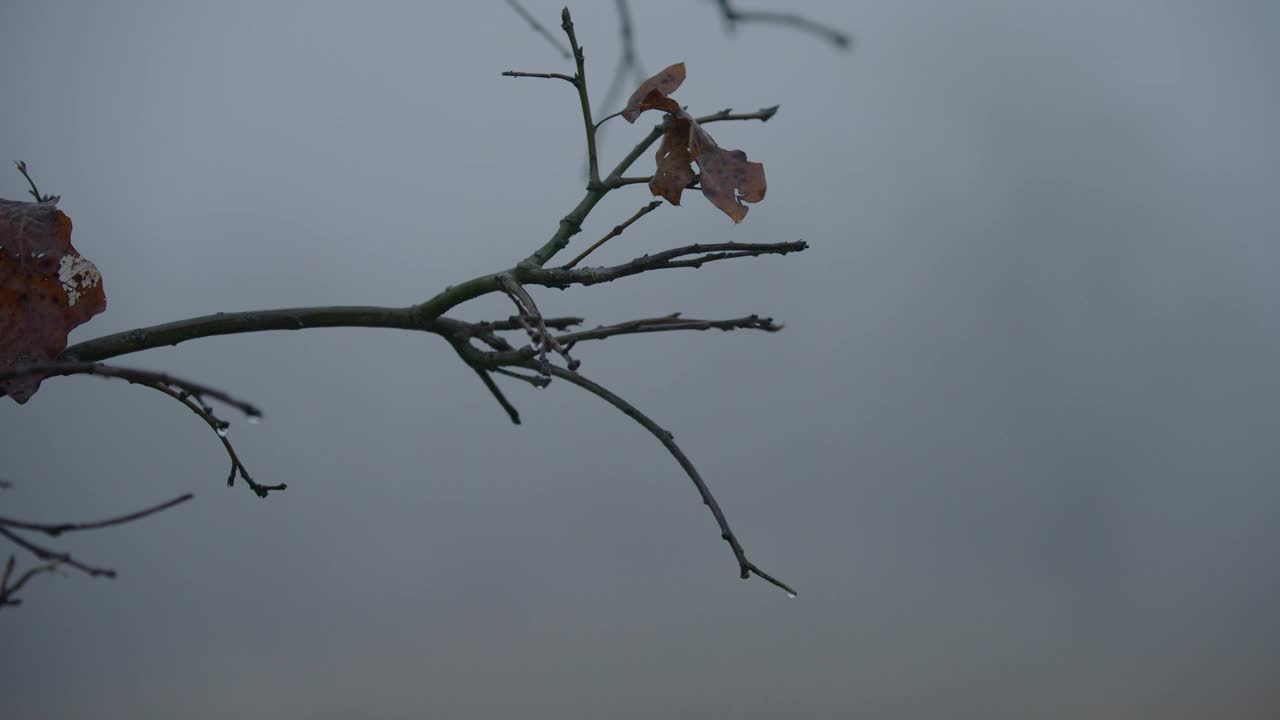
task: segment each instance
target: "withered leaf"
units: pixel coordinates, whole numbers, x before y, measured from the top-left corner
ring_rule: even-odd
[[[690,141],[690,129],[693,122],[684,112],[671,115],[660,147],[656,154],[656,171],[649,185],[652,194],[664,198],[674,205],[679,205],[683,189],[694,179],[695,174],[691,165],[692,157],[689,147]]]
[[[629,123],[634,123],[641,113],[650,108],[673,113],[680,110],[680,106],[668,96],[682,84],[686,76],[686,69],[684,63],[678,63],[670,66],[643,82],[630,97],[622,115]]]
[[[53,361],[66,348],[68,332],[105,309],[106,301],[100,274],[93,264],[80,256],[70,242],[72,223],[69,217],[55,207],[55,202],[28,203],[0,199],[0,371],[20,365]],[[37,391],[42,377],[26,376],[0,382],[0,395],[7,394],[23,404]]]
[[[766,182],[762,163],[748,161],[745,152],[738,150],[726,150],[719,147],[711,137],[695,123],[692,128],[690,150],[701,171],[700,183],[704,196],[718,208],[731,217],[735,223],[740,223],[749,211],[742,201],[754,203],[762,201],[766,192]]]

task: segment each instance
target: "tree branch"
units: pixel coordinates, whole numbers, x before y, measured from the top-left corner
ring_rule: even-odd
[[[213,429],[229,458],[231,465],[227,480],[227,486],[232,487],[237,476],[244,480],[247,487],[260,498],[266,498],[271,491],[282,491],[287,489],[287,484],[263,485],[253,479],[240,459],[228,436],[227,429],[230,425],[213,415],[211,409],[183,393],[179,393],[164,385],[156,383],[149,386],[177,400],[203,420]]]
[[[803,241],[776,243],[733,243],[695,244],[639,257],[617,266],[566,269],[562,268],[519,268],[519,279],[526,284],[563,288],[573,285],[588,286],[654,270],[689,267],[697,268],[707,263],[744,257],[768,255],[783,255],[808,249],[808,244]]]
[[[0,516],[0,525],[18,529],[41,532],[54,538],[65,532],[92,530],[126,524],[165,510],[192,499],[194,495],[190,493],[185,494],[159,504],[134,512],[102,520],[79,523],[34,523]]]
[[[526,22],[530,25],[532,29],[543,37],[566,59],[571,57],[570,51],[546,28],[530,13],[521,5],[515,0],[507,0],[507,4]]]
[[[621,224],[616,226],[606,235],[583,251],[577,256],[562,267],[564,269],[571,269],[595,250],[614,237],[621,235],[629,226],[645,215],[663,205],[662,200],[655,200],[639,210],[627,220]]]
[[[10,583],[16,560],[15,556],[10,554],[6,563],[3,575],[0,579],[0,608],[7,606],[19,606],[23,601],[13,596],[27,584],[36,575],[47,572],[53,572],[59,566],[59,562],[51,562],[29,568],[18,578],[16,582]]]
[[[657,438],[674,458],[693,482],[701,497],[712,513],[721,531],[721,536],[730,546],[739,565],[740,577],[745,579],[754,574],[787,592],[792,598],[797,594],[791,587],[762,570],[747,558],[744,549],[731,529],[719,504],[696,468],[675,442],[673,434],[659,426],[651,419],[632,405],[607,389],[577,373],[543,362],[532,361],[526,365],[545,374],[561,378],[588,391],[604,400],[634,420]]]
[[[823,38],[839,48],[846,49],[851,46],[852,40],[849,35],[834,28],[793,13],[773,11],[738,11],[729,0],[716,0],[722,15],[731,29],[739,22],[756,22],[789,26]]]
[[[602,339],[622,335],[689,330],[700,331],[714,329],[725,331],[740,329],[751,329],[773,332],[780,331],[784,326],[774,323],[773,318],[762,318],[756,315],[726,320],[707,320],[682,318],[680,312],[663,317],[635,320],[556,336],[558,341],[568,347],[580,341]]]
[[[527,78],[560,79],[568,82],[576,87],[577,83],[574,77],[558,73],[539,73],[515,71],[505,71],[501,73],[502,76],[518,78],[522,77]]]
[[[575,30],[568,8],[562,10],[562,27],[567,36],[572,49],[576,67],[575,83],[579,96],[582,111],[588,151],[589,177],[588,188],[596,186],[600,183],[596,144],[596,129],[592,117],[585,71],[585,59],[583,49],[577,41]]]
[[[81,374],[123,379],[131,383],[146,385],[157,383],[178,388],[192,395],[213,398],[240,411],[250,418],[259,418],[263,415],[258,408],[247,402],[239,400],[217,389],[164,373],[127,368],[87,362],[57,362],[17,366],[9,370],[0,371],[0,381],[32,375],[51,377]]]
[[[5,527],[0,526],[0,534],[29,552],[42,561],[51,561],[72,567],[92,577],[105,577],[112,578],[116,577],[116,571],[106,568],[91,566],[74,559],[70,554],[54,551],[34,543],[18,535]]]

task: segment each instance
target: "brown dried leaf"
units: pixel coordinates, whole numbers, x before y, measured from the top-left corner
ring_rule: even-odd
[[[668,96],[682,84],[686,76],[686,69],[684,63],[677,63],[666,68],[640,85],[630,98],[621,115],[629,122],[634,123],[641,113],[650,108],[673,113],[680,110],[680,106]]]
[[[694,123],[691,135],[691,147],[692,155],[701,170],[700,184],[705,197],[737,223],[744,219],[749,210],[742,201],[754,203],[762,201],[766,191],[766,182],[762,164],[748,161],[745,152],[738,150],[724,150],[698,125]]]
[[[692,165],[692,156],[689,148],[692,119],[682,112],[671,116],[660,147],[656,154],[656,171],[649,185],[652,195],[663,197],[674,205],[679,205],[683,189],[694,179],[695,175]]]
[[[68,216],[56,208],[54,202],[28,203],[0,199],[0,371],[20,365],[53,361],[66,348],[68,332],[105,309],[106,301],[100,274],[93,264],[80,256],[71,244],[72,222]],[[0,395],[7,394],[23,404],[38,390],[42,377],[26,376],[0,382]]]

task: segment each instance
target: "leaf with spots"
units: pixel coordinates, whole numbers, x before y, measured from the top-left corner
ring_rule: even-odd
[[[28,203],[0,199],[0,371],[22,365],[54,361],[65,348],[69,332],[105,309],[106,301],[100,274],[93,264],[80,256],[71,243],[72,222],[68,216],[56,208],[56,201]],[[6,394],[23,404],[38,390],[42,377],[26,376],[0,382],[0,395]]]
[[[738,150],[724,150],[699,126],[694,124],[692,134],[691,153],[701,170],[700,184],[705,197],[733,219],[735,223],[741,223],[749,210],[742,202],[757,203],[764,199],[766,191],[766,182],[762,163],[748,161],[745,152]]]
[[[686,76],[686,69],[684,63],[677,63],[666,68],[641,84],[631,96],[621,116],[632,124],[645,110],[656,109],[670,113],[680,111],[680,105],[668,96],[682,84]]]

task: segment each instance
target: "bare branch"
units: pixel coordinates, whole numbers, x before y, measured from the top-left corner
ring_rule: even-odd
[[[734,113],[730,107],[718,112],[696,118],[696,122],[701,125],[717,122],[728,121],[755,120],[766,122],[776,115],[781,106],[775,105],[749,113]]]
[[[64,532],[92,530],[125,524],[165,510],[192,499],[195,495],[187,493],[159,504],[134,512],[102,520],[80,523],[36,523],[0,517],[0,525],[19,529],[42,532],[54,538]]]
[[[598,241],[590,246],[569,262],[564,265],[561,269],[570,269],[574,267],[591,253],[612,238],[620,235],[632,224],[645,215],[663,205],[662,200],[655,200],[639,210],[627,220],[613,229]]]
[[[571,53],[559,40],[516,0],[507,0],[507,4],[524,20],[530,25],[532,29],[543,37],[566,59],[571,58]]]
[[[502,367],[496,367],[493,371],[500,374],[517,379],[530,384],[537,388],[541,389],[547,387],[551,382],[549,377],[538,375],[531,376],[518,373]]]
[[[38,523],[8,518],[0,518],[0,534],[45,563],[28,569],[15,581],[11,583],[16,559],[12,554],[8,557],[0,584],[0,607],[20,605],[22,600],[13,597],[22,588],[36,575],[53,571],[65,564],[90,576],[114,578],[117,573],[112,569],[88,565],[75,559],[68,553],[56,551],[38,544],[20,535],[17,531],[40,532],[55,538],[65,532],[95,530],[127,524],[166,510],[193,498],[193,494],[187,493],[168,501],[130,513],[101,520],[81,523]]]
[[[848,34],[821,23],[793,13],[773,11],[738,11],[729,0],[716,0],[722,15],[731,30],[738,22],[756,22],[789,26],[819,36],[841,49],[848,49],[853,41]]]
[[[617,266],[566,269],[560,268],[519,268],[519,279],[526,284],[563,288],[573,285],[588,286],[654,270],[689,267],[695,268],[707,263],[738,258],[768,255],[783,255],[808,249],[808,244],[803,241],[776,243],[733,243],[695,244],[639,257]]]
[[[177,388],[195,396],[213,398],[244,413],[247,417],[258,418],[262,416],[261,411],[250,403],[236,399],[222,391],[164,373],[112,366],[99,363],[81,362],[58,362],[23,365],[0,372],[0,381],[32,375],[51,377],[81,374],[123,379],[131,383],[147,385],[157,383]]]
[[[147,385],[169,396],[180,402],[208,424],[217,436],[229,458],[231,465],[227,480],[227,486],[232,487],[237,476],[244,480],[247,487],[260,498],[266,498],[271,491],[282,491],[287,489],[287,484],[263,485],[253,479],[240,459],[228,436],[227,430],[229,424],[216,417],[209,408],[184,393],[180,393],[165,385],[157,383]]]
[[[506,413],[513,424],[520,425],[521,421],[518,411],[505,395],[490,375],[489,370],[476,362],[477,351],[471,347],[466,337],[458,337],[452,344],[459,357],[477,374],[483,383]],[[504,341],[491,344],[502,349],[509,349],[510,345]]]
[[[28,193],[34,198],[37,203],[42,203],[49,202],[56,203],[60,200],[60,196],[52,195],[46,195],[41,193],[30,175],[25,161],[15,161],[15,165],[19,171],[27,181],[30,187]]]
[[[775,333],[784,327],[776,323],[770,318],[762,318],[756,315],[726,320],[705,320],[688,318],[682,318],[678,312],[664,317],[634,320],[593,329],[558,335],[557,340],[566,346],[570,346],[580,341],[602,339],[621,335],[690,330],[700,331],[714,329],[729,331],[740,329],[752,329]]]
[[[54,562],[67,565],[95,577],[99,576],[111,578],[116,577],[116,572],[108,568],[102,568],[88,565],[76,560],[67,553],[57,552],[36,544],[18,535],[5,527],[0,527],[0,534],[34,555],[40,560]]]
[[[524,287],[511,275],[502,275],[502,281],[504,290],[516,305],[520,313],[521,318],[527,321],[526,329],[535,348],[544,362],[546,358],[546,353],[549,348],[561,355],[569,366],[576,369],[579,363],[569,355],[568,351],[556,341],[555,336],[550,333],[535,302]]]
[[[538,73],[514,71],[505,71],[500,74],[503,76],[521,78],[519,77],[550,79],[560,79],[568,82],[576,87],[578,83],[574,77],[558,73]]]
[[[23,601],[13,596],[24,587],[28,581],[39,574],[56,570],[60,563],[56,562],[51,562],[29,568],[14,582],[10,584],[10,580],[15,564],[15,558],[12,554],[8,557],[3,575],[0,579],[0,607],[9,606],[19,606]]]
[[[704,503],[711,511],[721,531],[721,536],[730,546],[739,565],[741,579],[745,579],[754,574],[782,589],[793,597],[797,594],[791,587],[763,571],[748,559],[742,546],[731,529],[725,516],[714,496],[696,468],[675,442],[673,434],[659,426],[651,419],[632,405],[604,387],[575,372],[548,363],[532,361],[529,366],[546,374],[561,378],[588,391],[604,400],[634,420],[656,437],[676,460],[695,485]]]
[[[616,7],[619,23],[619,38],[620,52],[614,75],[601,106],[601,111],[613,106],[619,101],[627,74],[632,74],[637,86],[647,78],[639,62],[636,50],[633,26],[628,0],[616,0]],[[620,111],[608,117],[620,115]]]
[[[583,116],[588,152],[589,174],[588,188],[598,186],[600,182],[596,144],[596,129],[592,117],[585,71],[585,59],[583,50],[577,40],[573,23],[567,7],[562,10],[562,27],[567,36],[572,49],[577,69],[576,82]]]

